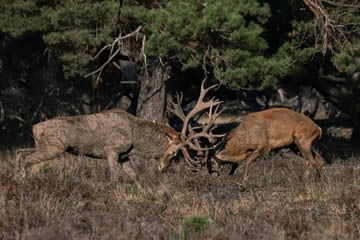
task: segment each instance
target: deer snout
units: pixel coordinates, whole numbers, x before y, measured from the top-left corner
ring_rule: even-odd
[[[179,149],[179,146],[177,145],[171,145],[164,153],[162,157],[160,159],[158,168],[160,172],[165,172],[170,165],[171,163],[171,159],[176,156]]]
[[[168,156],[163,157],[165,158],[161,158],[159,163],[158,170],[162,173],[166,171],[170,165],[172,157],[174,156],[172,155],[168,155]]]
[[[166,167],[161,164],[159,164],[158,169],[161,173],[165,172],[167,169],[167,167]]]

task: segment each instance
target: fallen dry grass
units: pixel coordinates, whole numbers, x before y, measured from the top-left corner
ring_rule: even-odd
[[[14,152],[8,151],[0,154],[0,239],[232,239],[360,239],[360,161],[356,156],[345,160],[335,159],[332,163],[324,166],[322,179],[301,180],[300,175],[304,168],[304,161],[293,153],[276,153],[257,161],[251,166],[249,179],[245,190],[241,185],[241,168],[232,176],[222,175],[215,179],[205,173],[192,173],[183,166],[182,162],[173,165],[168,173],[158,174],[154,162],[144,160],[133,164],[138,176],[130,179],[125,176],[117,182],[109,182],[105,173],[105,161],[65,156],[57,160],[58,165],[43,165],[23,182],[19,182],[14,176]]]

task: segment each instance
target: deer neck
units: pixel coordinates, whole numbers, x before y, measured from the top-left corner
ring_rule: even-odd
[[[167,124],[153,121],[146,120],[139,118],[139,124],[143,125],[145,128],[149,128],[154,130],[156,132],[167,135],[171,138],[178,138],[180,134]]]

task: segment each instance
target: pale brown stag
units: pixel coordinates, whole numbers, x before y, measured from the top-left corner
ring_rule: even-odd
[[[243,120],[240,125],[228,133],[223,142],[223,148],[215,153],[215,159],[238,164],[242,161],[246,161],[243,176],[243,182],[244,184],[248,176],[248,168],[252,161],[264,154],[269,153],[272,149],[281,148],[295,143],[304,158],[307,162],[308,166],[304,174],[308,175],[311,169],[314,168],[319,172],[325,161],[318,155],[314,158],[312,151],[312,145],[313,141],[319,139],[322,134],[322,129],[308,117],[289,109],[283,108],[275,108],[249,114]]]
[[[183,153],[186,160],[191,166],[196,166],[198,162],[189,155],[188,148],[193,150],[201,155],[201,152],[208,152],[208,149],[202,147],[198,144],[200,138],[207,137],[212,138],[214,137],[206,132],[210,129],[205,127],[201,132],[196,132],[189,126],[190,120],[207,109],[212,113],[212,108],[220,104],[220,101],[212,99],[208,101],[203,100],[208,91],[216,87],[215,85],[204,89],[204,81],[201,86],[201,90],[199,98],[196,104],[192,110],[188,115],[184,115],[184,125],[181,133],[176,132],[173,128],[165,124],[148,121],[134,116],[124,111],[117,109],[107,110],[96,114],[64,117],[57,117],[37,124],[33,126],[33,135],[35,142],[35,148],[22,149],[18,149],[16,154],[18,167],[22,176],[25,176],[30,167],[36,164],[53,159],[67,151],[77,154],[85,155],[97,158],[106,158],[108,162],[110,177],[115,179],[119,176],[120,170],[119,158],[123,155],[130,157],[136,155],[148,159],[152,158],[159,159],[159,171],[165,171],[169,166],[172,159],[180,149]],[[213,122],[212,118],[218,114],[209,114],[209,122]]]

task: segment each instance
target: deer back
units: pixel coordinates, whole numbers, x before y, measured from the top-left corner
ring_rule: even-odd
[[[292,143],[296,140],[303,139],[311,139],[315,134],[317,139],[321,137],[322,133],[321,129],[315,122],[305,115],[286,108],[277,108],[273,109],[270,109],[266,111],[263,111],[263,116],[265,120],[267,127],[267,135],[269,143],[272,149],[275,148],[283,147]]]
[[[131,115],[121,110],[108,110],[95,114],[64,117],[57,117],[37,124],[33,126],[33,134],[37,148],[46,148],[53,147],[65,149],[72,149],[77,152],[92,155],[99,157],[105,157],[104,148],[105,145],[114,145],[118,144],[125,138],[131,138]]]

